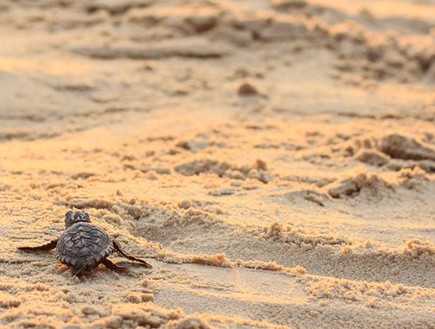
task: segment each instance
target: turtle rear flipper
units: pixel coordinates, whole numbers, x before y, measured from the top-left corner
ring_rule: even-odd
[[[41,251],[50,250],[54,249],[57,245],[58,241],[58,239],[55,239],[48,243],[40,246],[30,247],[18,247],[19,250],[30,252],[37,251]]]
[[[104,259],[100,262],[103,264],[108,268],[114,270],[123,271],[130,268],[140,267],[144,267],[149,268],[148,264],[146,265],[142,263],[134,262],[127,261],[113,262],[108,259]]]
[[[126,262],[119,262],[115,263],[106,258],[100,262],[106,266],[106,268],[116,271],[123,271],[127,269],[128,267],[132,267],[125,264],[127,263],[132,264],[134,263]]]
[[[150,264],[143,260],[139,258],[134,257],[127,254],[123,251],[119,244],[116,240],[113,240],[113,246],[116,252],[117,252],[124,257],[135,262],[141,263],[144,267],[148,268],[152,268],[152,266]]]
[[[82,274],[83,276],[82,270],[83,272],[86,268],[87,267],[85,263],[84,265],[75,265],[71,267],[72,278],[73,277],[81,278]]]

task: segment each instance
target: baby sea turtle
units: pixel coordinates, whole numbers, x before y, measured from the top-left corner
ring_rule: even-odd
[[[129,255],[124,252],[117,241],[113,239],[104,231],[100,228],[91,224],[88,213],[79,211],[68,211],[65,216],[66,229],[60,238],[43,245],[34,247],[19,247],[18,250],[29,251],[50,250],[56,248],[55,257],[61,262],[72,267],[73,276],[80,276],[82,271],[87,271],[97,267],[100,263],[104,264],[107,268],[118,270],[126,268],[118,265],[107,259],[109,255],[115,252],[132,261],[140,263],[144,267],[151,268],[152,266],[143,260]]]

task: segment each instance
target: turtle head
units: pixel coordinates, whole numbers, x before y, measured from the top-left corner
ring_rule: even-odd
[[[79,211],[68,211],[65,216],[65,220],[66,228],[67,228],[77,223],[82,222],[90,222],[90,218],[88,213]]]

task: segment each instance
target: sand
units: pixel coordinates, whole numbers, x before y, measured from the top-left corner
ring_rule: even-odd
[[[429,0],[338,1],[326,0],[221,0],[111,0],[73,1],[63,0],[0,0],[0,328],[435,328],[435,44],[435,4]],[[69,270],[56,261],[52,252],[33,254],[18,252],[17,246],[42,244],[60,236],[64,228],[64,214],[71,209],[87,210],[93,222],[116,238],[127,251],[150,262],[154,269],[133,268],[121,274],[100,267],[81,278],[72,278]]]

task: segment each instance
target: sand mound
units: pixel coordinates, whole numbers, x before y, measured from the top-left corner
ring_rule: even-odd
[[[419,142],[413,138],[410,138],[402,135],[396,134],[391,134],[381,139],[379,143],[379,147],[381,151],[393,158],[408,160],[430,160],[435,161],[435,148],[429,145]]]
[[[362,173],[352,177],[348,178],[337,182],[331,185],[328,190],[329,195],[335,198],[350,196],[354,196],[358,194],[363,188],[368,188],[373,190],[380,187],[387,187],[389,186],[375,175],[367,175]]]
[[[266,184],[274,178],[266,171],[264,162],[256,162],[255,166],[235,166],[225,162],[221,162],[214,160],[206,159],[208,160],[197,160],[176,166],[175,171],[183,175],[189,176],[198,175],[204,173],[213,173],[221,177],[225,177],[244,180],[249,178],[256,179]]]
[[[361,149],[355,156],[356,159],[364,163],[366,163],[375,166],[382,166],[388,163],[389,159],[386,155],[381,152],[375,150]]]

